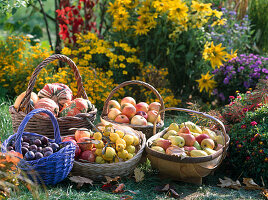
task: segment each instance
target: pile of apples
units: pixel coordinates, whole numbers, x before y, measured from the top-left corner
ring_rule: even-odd
[[[158,138],[153,141],[151,148],[162,153],[172,155],[172,154],[177,155],[173,152],[185,153],[186,156],[194,157],[198,157],[207,156],[215,153],[223,147],[224,141],[223,137],[220,135],[218,135],[213,131],[207,128],[201,127],[192,122],[188,121],[179,125],[176,123],[171,123],[166,132],[162,138]]]
[[[110,100],[108,103],[108,118],[115,121],[116,122],[130,124],[142,126],[152,126],[156,119],[158,124],[161,120],[160,115],[158,117],[158,113],[160,109],[161,105],[159,102],[154,102],[149,105],[145,102],[139,102],[137,105],[135,99],[131,97],[124,97],[119,104],[119,102],[115,100]]]
[[[115,130],[111,125],[107,125],[103,131],[96,132],[88,131],[84,129],[80,129],[76,130],[75,135],[66,137],[63,140],[63,142],[67,141],[71,141],[76,146],[75,157],[76,160],[83,160],[88,161],[92,163],[104,164],[105,163],[113,163],[126,161],[134,157],[139,149],[140,145],[140,139],[136,135],[128,133],[124,133],[124,131],[120,130]]]

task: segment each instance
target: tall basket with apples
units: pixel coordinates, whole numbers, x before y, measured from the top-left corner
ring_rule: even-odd
[[[202,178],[210,174],[219,167],[226,155],[226,152],[228,148],[230,139],[225,130],[223,123],[217,119],[207,114],[200,112],[187,109],[170,107],[162,110],[158,114],[163,112],[175,110],[190,113],[202,118],[206,118],[213,122],[215,127],[219,127],[218,130],[213,131],[209,128],[203,126],[199,126],[194,123],[189,121],[181,124],[172,123],[169,127],[160,132],[156,133],[155,122],[154,125],[153,136],[146,141],[146,148],[147,156],[151,163],[152,167],[157,168],[162,175],[170,177],[173,179],[198,184],[202,184]]]
[[[159,110],[165,109],[163,100],[161,96],[157,90],[151,85],[147,83],[141,81],[135,80],[130,80],[132,81],[127,81],[120,84],[111,91],[104,104],[103,110],[101,116],[101,120],[107,122],[126,125],[136,130],[140,131],[144,133],[147,139],[153,135],[153,122],[156,121],[156,130],[159,131],[164,125],[164,112],[161,113],[161,115],[158,115]],[[160,102],[152,102],[149,104],[145,102],[140,102],[136,104],[135,98],[130,97],[126,97],[122,99],[120,103],[116,100],[112,100],[112,98],[117,91],[122,88],[129,85],[140,85],[145,87],[151,90],[155,94],[159,101]]]

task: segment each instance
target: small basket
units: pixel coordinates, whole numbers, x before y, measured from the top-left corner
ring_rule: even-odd
[[[30,161],[20,160],[19,166],[31,179],[39,183],[43,183],[46,185],[52,185],[56,184],[66,178],[73,166],[75,151],[76,148],[72,142],[61,142],[61,138],[58,124],[56,119],[53,114],[49,111],[45,109],[36,109],[27,114],[21,123],[16,134],[12,135],[6,140],[4,142],[2,146],[2,151],[6,153],[7,146],[12,139],[15,139],[15,151],[21,153],[21,139],[23,135],[28,135],[33,136],[36,138],[40,138],[43,136],[35,133],[24,132],[24,129],[29,120],[36,114],[41,113],[46,113],[50,118],[53,125],[54,130],[54,134],[55,140],[48,139],[50,142],[54,142],[60,145],[65,145],[60,150],[47,157],[42,158],[37,160]]]
[[[171,177],[173,179],[197,184],[202,185],[202,177],[205,177],[218,168],[221,163],[226,156],[226,152],[228,148],[230,139],[226,133],[225,128],[222,122],[215,118],[211,116],[204,113],[182,108],[175,108],[171,107],[160,111],[159,114],[162,112],[172,110],[180,111],[197,114],[203,117],[208,118],[216,122],[220,127],[222,131],[221,134],[224,139],[224,146],[214,154],[208,156],[202,157],[187,157],[183,159],[177,156],[173,155],[167,155],[156,151],[150,148],[150,146],[154,140],[163,136],[167,132],[167,128],[160,132],[156,134],[155,124],[154,127],[154,135],[147,141],[146,146],[147,158],[151,161],[152,167],[157,168],[163,175]]]
[[[115,93],[120,89],[128,85],[140,85],[144,86],[148,88],[156,95],[160,102],[161,106],[160,110],[164,109],[164,103],[162,98],[158,91],[152,86],[149,84],[141,81],[135,80],[130,80],[132,81],[127,81],[122,83],[113,89],[106,100],[104,104],[103,110],[101,115],[101,119],[112,123],[122,124],[109,119],[108,116],[108,104],[109,102],[112,98]],[[129,124],[123,124],[130,127],[136,130],[140,131],[145,134],[145,135],[147,139],[153,135],[153,126],[144,126]],[[161,122],[159,123],[157,123],[156,128],[158,132],[164,125],[164,113],[162,113],[161,116]]]
[[[101,181],[105,180],[105,176],[111,177],[113,178],[117,176],[124,177],[129,175],[132,173],[139,162],[142,156],[143,151],[145,147],[146,141],[145,135],[138,131],[134,132],[138,134],[141,141],[140,145],[141,145],[140,149],[139,150],[135,156],[129,160],[122,162],[106,164],[102,164],[92,163],[86,162],[74,161],[74,165],[71,174],[74,175],[86,177],[92,179],[96,181]]]
[[[37,76],[44,66],[45,66],[49,63],[57,59],[64,62],[68,63],[72,69],[74,73],[75,78],[77,82],[78,90],[77,97],[81,97],[88,100],[88,98],[83,86],[82,79],[79,72],[77,67],[73,61],[69,58],[63,55],[58,54],[54,54],[43,61],[37,66],[32,75],[28,84],[28,87],[26,91],[26,94],[22,100],[18,110],[15,109],[14,106],[10,106],[9,111],[11,115],[12,121],[13,131],[16,133],[21,122],[32,109],[32,105],[30,103],[31,91],[32,93],[37,77]],[[90,129],[92,128],[90,124],[87,120],[93,122],[96,118],[97,109],[94,106],[94,110],[87,113],[80,113],[75,116],[68,116],[56,118],[59,124],[60,131],[62,136],[70,134],[69,129],[73,127],[78,128],[86,128]],[[35,115],[30,121],[27,125],[25,129],[26,132],[32,132],[53,138],[53,130],[52,125],[50,119],[39,115]],[[21,108],[25,108],[25,112],[21,111]]]

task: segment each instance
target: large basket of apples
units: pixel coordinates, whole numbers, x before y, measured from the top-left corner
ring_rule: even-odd
[[[39,108],[44,108],[51,111],[58,120],[61,135],[69,135],[70,133],[69,129],[73,127],[81,128],[83,127],[92,128],[88,121],[95,122],[97,110],[95,107],[88,99],[88,97],[84,89],[81,76],[77,67],[71,59],[63,55],[54,54],[43,61],[36,67],[29,81],[27,90],[17,97],[16,101],[9,109],[12,119],[13,130],[16,132],[21,122],[31,110]],[[55,60],[59,60],[68,64],[73,69],[75,80],[76,78],[78,89],[75,97],[68,86],[61,83],[55,83],[47,84],[37,94],[33,92],[34,87],[37,77],[40,72],[46,65]],[[32,132],[44,135],[48,137],[53,137],[54,133],[53,127],[50,119],[41,113],[41,115],[34,116],[29,122],[25,128],[25,131]]]
[[[105,180],[105,176],[114,177],[119,176],[121,177],[130,175],[134,170],[140,160],[145,147],[146,139],[144,134],[129,127],[115,124],[98,125],[95,132],[91,131],[87,131],[84,129],[77,129],[74,136],[70,136],[63,139],[63,141],[72,141],[76,146],[76,151],[74,165],[72,171],[72,175],[83,176],[98,181]]]
[[[161,113],[161,115],[158,115],[159,110],[164,109],[164,103],[162,98],[158,91],[154,87],[147,83],[140,81],[136,80],[127,81],[122,83],[113,89],[107,98],[104,104],[103,110],[101,116],[101,120],[108,122],[127,125],[132,128],[143,132],[147,138],[151,137],[153,133],[153,122],[156,121],[156,129],[159,130],[164,126],[164,113]],[[137,103],[135,99],[131,97],[124,97],[119,104],[119,102],[115,100],[112,100],[113,95],[120,89],[129,85],[140,85],[150,89],[158,98],[159,102],[153,102],[149,104],[145,102],[141,102]]]
[[[167,128],[156,134],[156,130],[154,127],[154,135],[146,142],[146,149],[147,155],[153,167],[157,168],[161,173],[174,179],[198,184],[202,184],[202,178],[208,175],[216,169],[221,163],[225,157],[230,138],[226,133],[225,128],[221,121],[211,116],[204,113],[182,108],[167,108],[159,112],[159,113],[172,110],[181,111],[197,115],[198,117],[207,118],[212,122],[210,127],[220,127],[214,131],[209,128],[203,126],[199,126],[192,122],[188,121],[179,125],[174,122]]]

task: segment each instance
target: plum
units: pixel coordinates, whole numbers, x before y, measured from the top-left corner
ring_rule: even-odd
[[[50,146],[53,150],[53,152],[55,152],[59,149],[59,145],[56,143],[51,143]]]
[[[37,152],[42,152],[43,148],[41,147],[37,147]]]
[[[44,157],[47,157],[53,154],[54,153],[50,151],[46,151],[44,154]]]
[[[30,139],[26,136],[23,136],[22,138],[24,143],[25,142],[30,143]]]
[[[35,159],[39,159],[44,157],[42,153],[40,152],[36,152],[35,155]]]
[[[34,143],[33,145],[30,145],[29,150],[31,151],[35,151],[33,150],[37,151],[37,147]]]
[[[23,155],[24,155],[29,151],[28,148],[24,147],[22,147],[21,150]]]
[[[26,158],[24,159],[28,161],[33,160],[35,159],[35,155],[33,151],[29,151],[25,154],[24,158]]]
[[[38,146],[38,147],[42,145],[42,144],[41,140],[37,139],[35,139],[33,143],[37,146]]]
[[[48,145],[49,141],[47,137],[43,136],[42,138],[41,136],[41,141],[43,145]]]
[[[43,149],[43,153],[47,152],[48,151],[52,152],[53,154],[53,149],[50,147],[46,147],[44,148]]]

